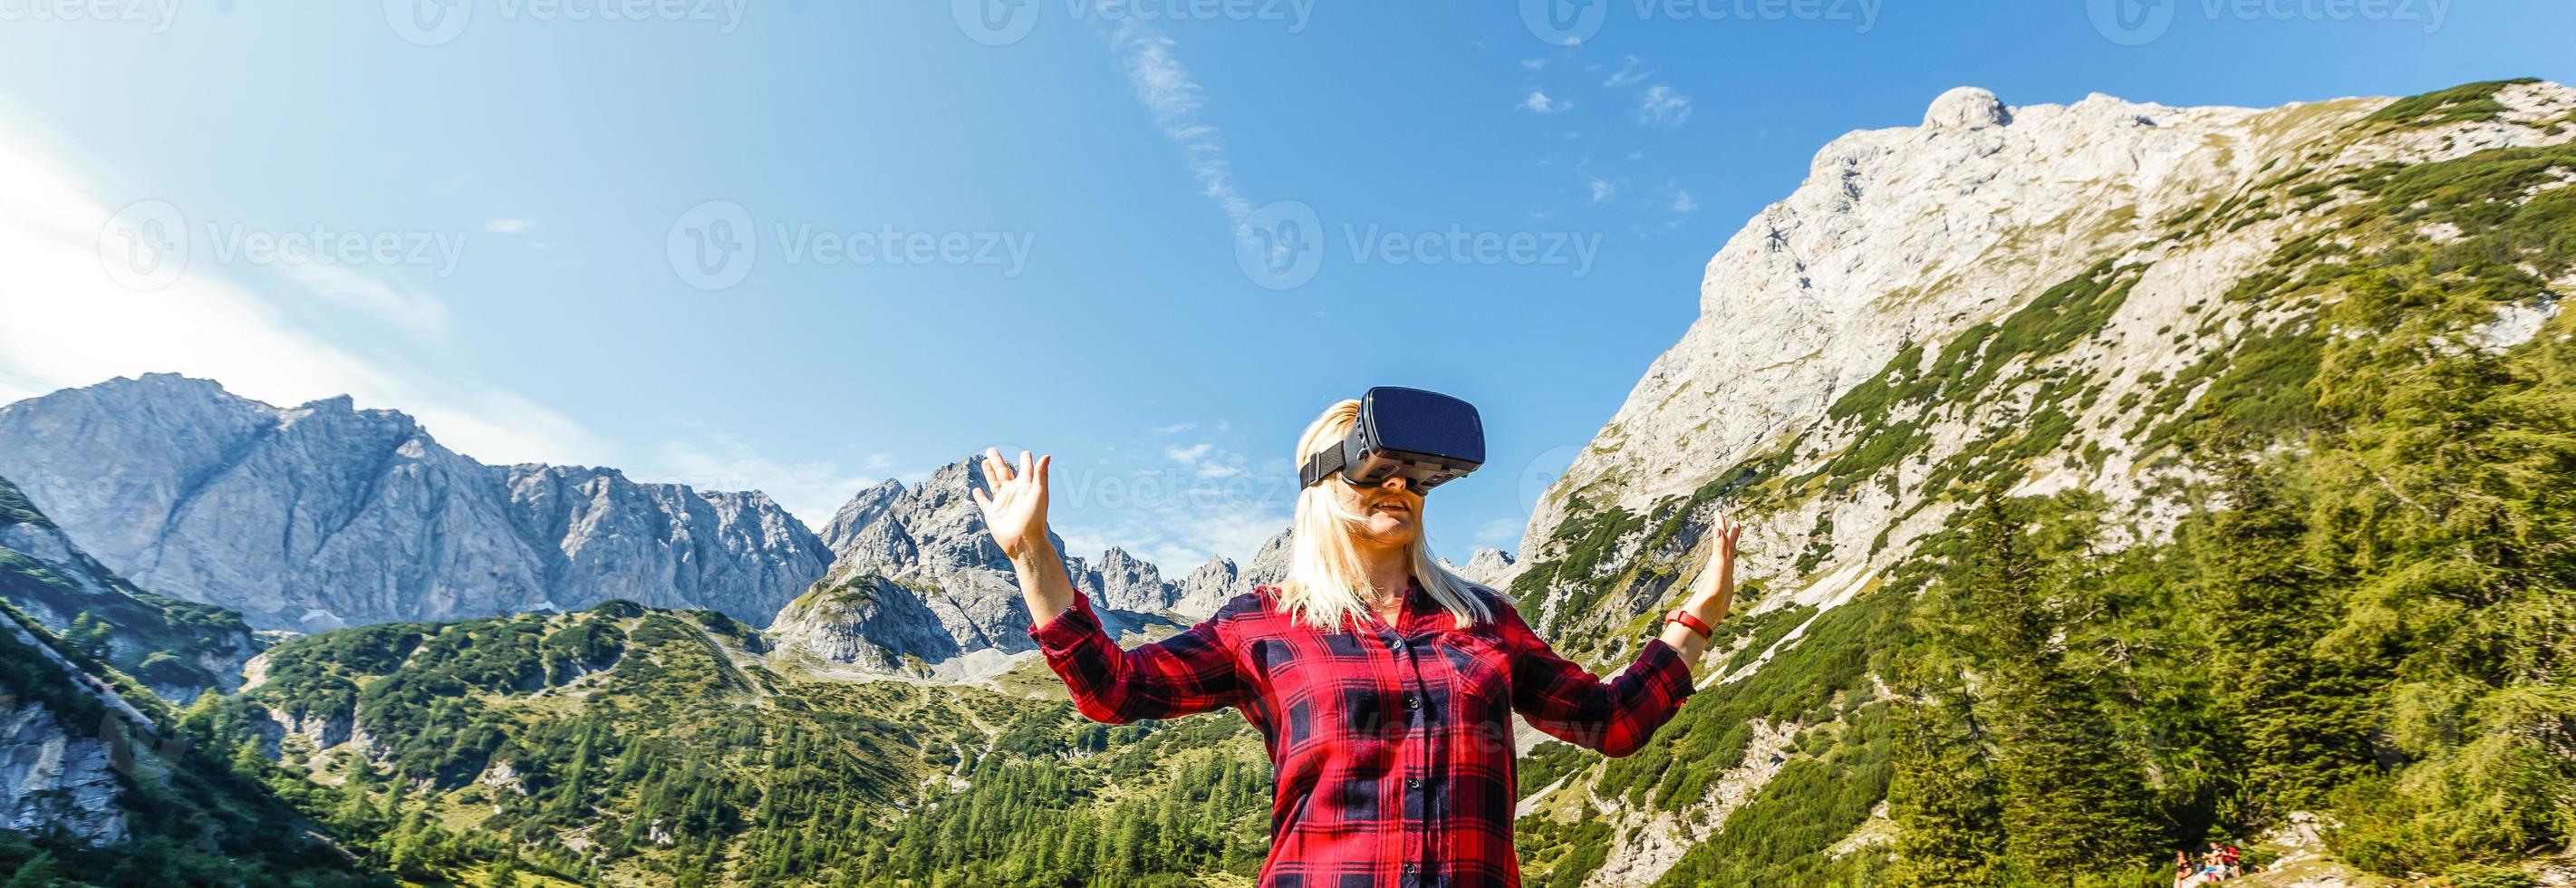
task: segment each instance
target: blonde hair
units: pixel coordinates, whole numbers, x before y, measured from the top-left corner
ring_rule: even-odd
[[[1288,571],[1280,587],[1280,606],[1296,619],[1325,633],[1341,633],[1346,625],[1364,625],[1362,618],[1370,613],[1364,594],[1369,585],[1354,539],[1369,517],[1344,507],[1332,487],[1343,482],[1334,478],[1300,489],[1294,509]],[[1457,629],[1493,620],[1496,616],[1471,583],[1442,567],[1431,551],[1419,514],[1415,538],[1405,546],[1409,569],[1424,591],[1453,616]],[[1340,444],[1358,419],[1360,401],[1343,399],[1326,409],[1301,435],[1293,462],[1301,467],[1309,456]]]

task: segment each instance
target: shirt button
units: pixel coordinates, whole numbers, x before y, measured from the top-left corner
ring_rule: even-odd
[[[1406,781],[1406,785],[1408,789],[1420,789],[1421,782],[1419,778],[1408,777]]]
[[[1404,704],[1407,709],[1418,709],[1420,705],[1419,697],[1414,694],[1408,693],[1404,699]]]

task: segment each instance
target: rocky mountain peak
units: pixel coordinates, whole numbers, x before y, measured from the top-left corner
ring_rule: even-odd
[[[1962,85],[1942,93],[1928,108],[1922,125],[1924,129],[1971,129],[2009,124],[2011,112],[1995,94],[1986,89]]]
[[[26,495],[107,566],[148,589],[240,610],[254,627],[306,629],[358,623],[475,617],[540,608],[579,608],[617,597],[665,607],[712,608],[759,625],[821,575],[829,549],[764,495],[700,494],[682,485],[635,483],[611,468],[483,465],[441,446],[411,416],[392,410],[357,410],[345,395],[283,409],[234,395],[210,381],[155,374],[66,390],[0,407],[0,472],[18,480]]]
[[[935,674],[972,678],[1008,666],[1000,656],[1029,649],[1027,609],[1011,565],[992,541],[969,492],[981,488],[980,454],[970,454],[909,487],[888,481],[860,492],[841,508],[825,532],[834,556],[818,591],[860,586],[882,590],[868,610],[805,607],[781,618],[779,628],[790,643],[833,662],[881,665],[893,654],[912,654],[928,661]],[[1258,583],[1275,582],[1286,574],[1287,538],[1285,531],[1265,544],[1246,571],[1224,557],[1212,558],[1178,583],[1166,578],[1159,566],[1115,545],[1094,559],[1065,555],[1067,573],[1115,630],[1202,618]],[[928,633],[907,621],[924,618],[937,621]],[[1050,534],[1058,553],[1066,551],[1062,539]],[[940,662],[942,655],[958,658],[957,665]]]
[[[2274,109],[2160,106],[2098,96],[2070,105],[2005,106],[1988,91],[1963,87],[1934,101],[1921,126],[1853,131],[1823,146],[1797,190],[1749,219],[1708,262],[1700,289],[1701,317],[1645,372],[1619,411],[1538,505],[1520,548],[1525,553],[1552,534],[1571,494],[1632,511],[1693,490],[1740,461],[1816,420],[1837,397],[1875,375],[1906,343],[1943,343],[1980,324],[2000,320],[2038,294],[2102,261],[2151,248],[2170,231],[2158,224],[2299,167],[2301,157],[2389,103],[2383,99],[2345,99]],[[2186,290],[2230,277],[2264,258],[2264,229],[2234,231],[2146,288],[2159,298],[2130,297],[2130,313],[2179,312]],[[2447,142],[2394,134],[2320,162],[2361,165],[2402,157],[2452,156],[2541,137],[2532,127],[2495,125],[2457,133]],[[2563,86],[2536,84],[2508,88],[2498,99],[2545,115]]]
[[[1500,590],[1507,581],[1506,577],[1516,565],[1516,561],[1510,553],[1497,549],[1480,547],[1475,550],[1471,558],[1464,566],[1452,566],[1453,571],[1469,581]]]
[[[889,478],[861,491],[839,509],[819,535],[826,545],[836,552],[842,549],[857,532],[882,516],[891,502],[906,489],[898,480]]]
[[[2367,197],[2337,178],[2464,157],[2483,151],[2567,142],[2576,90],[2533,80],[2487,85],[2478,111],[2385,118],[2391,98],[2348,98],[2269,108],[2171,107],[2096,94],[2071,105],[2004,106],[1986,90],[1955,89],[1934,102],[1920,126],[1851,131],[1821,148],[1799,188],[1747,221],[1705,265],[1698,320],[1648,368],[1619,410],[1538,503],[1519,551],[1532,562],[1561,556],[1560,528],[1576,513],[1652,516],[1662,504],[1695,504],[1676,546],[1693,542],[1730,478],[1852,470],[1859,435],[1906,436],[1907,456],[1870,483],[1848,483],[1765,516],[1748,534],[1791,542],[1748,553],[1747,575],[1795,580],[1890,563],[1947,516],[1946,505],[1913,506],[1943,461],[2039,416],[2040,383],[2006,384],[2025,372],[2092,381],[2097,390],[2061,407],[2067,429],[2017,493],[2084,487],[2126,502],[2159,480],[2130,461],[2138,420],[2119,415],[2234,343],[2233,335],[2274,323],[2220,297],[2270,264],[2283,245],[2316,235],[2326,213]],[[2018,357],[1986,338],[2048,294],[2106,294],[2049,354]],[[1896,405],[1870,400],[1872,380],[1905,379],[1993,354],[1994,382],[1941,403]],[[2153,535],[2171,519],[2169,510],[2145,515],[2139,532]],[[1891,413],[1882,428],[1858,417]]]

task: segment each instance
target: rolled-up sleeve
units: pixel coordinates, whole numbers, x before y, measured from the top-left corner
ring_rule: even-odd
[[[1499,629],[1513,656],[1512,679],[1514,708],[1539,730],[1563,740],[1614,757],[1624,757],[1640,749],[1694,691],[1689,665],[1679,653],[1658,637],[1647,640],[1635,660],[1606,683],[1576,663],[1559,656],[1523,622],[1516,610],[1506,603],[1500,609]]]
[[[1032,625],[1029,632],[1050,666],[1065,682],[1080,713],[1098,722],[1120,724],[1142,719],[1170,718],[1220,709],[1240,702],[1242,691],[1231,650],[1223,635],[1222,615],[1212,617],[1176,635],[1129,650],[1120,648],[1104,629],[1085,594],[1077,589],[1073,605],[1045,623]]]

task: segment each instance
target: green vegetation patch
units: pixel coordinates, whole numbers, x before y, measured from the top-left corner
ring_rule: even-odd
[[[2364,122],[2407,128],[2422,128],[2452,123],[2496,120],[2506,109],[2494,95],[2507,86],[2539,83],[2536,78],[2515,79],[2472,83],[2401,99],[2368,116]]]

